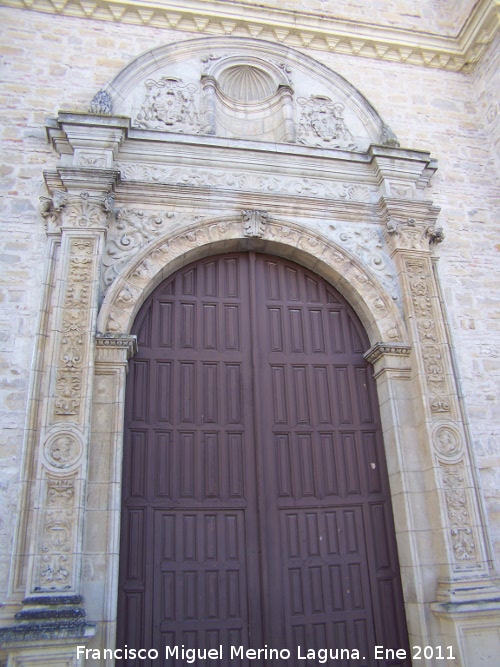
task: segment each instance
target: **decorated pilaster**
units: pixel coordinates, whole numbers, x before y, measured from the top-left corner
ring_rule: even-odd
[[[4,639],[13,643],[49,639],[62,646],[70,638],[91,636],[94,628],[86,622],[86,613],[81,592],[82,547],[87,490],[96,319],[97,315],[101,262],[108,222],[113,212],[113,191],[117,175],[115,171],[63,166],[56,172],[45,175],[51,197],[42,198],[41,209],[48,232],[58,250],[52,254],[53,292],[47,294],[46,313],[46,339],[43,346],[41,367],[43,371],[32,450],[32,483],[34,503],[29,541],[25,545],[28,560],[26,590],[23,608],[16,617],[20,623],[4,633]]]
[[[479,609],[491,617],[492,627],[497,626],[492,641],[498,643],[499,604],[494,601],[500,590],[491,570],[488,539],[481,516],[481,500],[474,478],[473,461],[458,396],[457,380],[453,368],[450,345],[434,267],[433,249],[444,237],[442,230],[436,226],[438,210],[422,201],[410,211],[404,202],[387,199],[383,202],[385,221],[385,237],[399,276],[404,310],[413,351],[413,363],[417,371],[412,379],[421,397],[422,424],[419,430],[427,438],[426,454],[433,469],[438,502],[434,512],[440,514],[446,558],[439,566],[440,578],[434,610],[442,620],[444,632],[461,652],[464,665],[475,664],[467,653],[466,626],[476,622]],[[491,643],[486,652],[491,652]]]
[[[115,173],[103,172],[97,180],[95,171],[89,184],[84,170],[65,170],[61,177],[69,183],[64,192],[58,192],[54,207],[60,218],[61,248],[57,271],[58,307],[53,310],[50,331],[48,391],[42,405],[42,427],[40,431],[37,482],[38,487],[34,536],[31,547],[27,591],[29,595],[53,593],[79,594],[79,581],[83,517],[89,441],[92,378],[93,372],[93,342],[98,301],[100,261],[103,250],[108,218],[112,210],[113,199],[110,193],[115,179]]]

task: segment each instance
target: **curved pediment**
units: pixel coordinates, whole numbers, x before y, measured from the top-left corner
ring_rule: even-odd
[[[316,147],[365,152],[370,144],[398,146],[396,138],[365,97],[342,77],[322,64],[295,50],[260,40],[228,37],[213,37],[190,40],[161,47],[143,54],[127,66],[93,99],[91,112],[129,116],[133,128],[182,134],[211,135],[227,138],[294,143]]]

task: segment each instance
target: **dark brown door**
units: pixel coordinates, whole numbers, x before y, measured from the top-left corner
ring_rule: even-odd
[[[195,665],[282,665],[301,667],[319,663],[320,649],[330,650],[340,666],[409,665],[409,660],[374,660],[374,645],[407,650],[407,637],[387,476],[373,379],[363,356],[369,342],[353,310],[327,282],[292,262],[252,252],[210,257],[182,269],[159,286],[143,306],[134,326],[140,348],[131,365],[127,386],[123,481],[118,647],[156,648],[160,657],[150,665],[188,664],[186,649],[214,649],[214,660],[198,658]],[[262,650],[261,659],[241,659],[241,652],[231,654],[231,646]],[[270,649],[289,650],[280,661]],[[303,655],[315,650],[315,659],[298,659]],[[124,664],[149,664],[128,659]],[[174,657],[165,658],[167,645]]]

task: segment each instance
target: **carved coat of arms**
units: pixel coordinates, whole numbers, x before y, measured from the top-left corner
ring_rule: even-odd
[[[163,77],[157,81],[150,79],[145,82],[147,93],[144,101],[135,119],[135,125],[142,128],[177,132],[200,133],[201,127],[194,101],[194,95],[197,91],[197,86],[193,84],[184,84],[181,79],[170,77]]]
[[[347,127],[343,115],[345,106],[339,102],[333,102],[330,98],[322,96],[312,96],[308,99],[300,97],[298,101],[301,109],[298,132],[298,140],[305,144],[350,150],[354,150],[357,146],[351,133]]]

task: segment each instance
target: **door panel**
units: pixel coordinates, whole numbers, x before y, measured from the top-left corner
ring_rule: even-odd
[[[369,342],[353,310],[328,283],[293,262],[254,253],[210,257],[180,270],[156,289],[143,306],[134,327],[140,351],[132,362],[127,384],[118,645],[157,647],[163,664],[164,645],[224,649],[223,664],[229,664],[229,646],[289,648],[290,660],[237,660],[237,664],[302,666],[297,649],[356,649],[367,660],[343,660],[343,665],[408,664],[403,661],[375,663],[372,656],[374,643],[396,648],[408,647],[387,476],[373,379],[363,356]],[[164,665],[182,664],[171,658]],[[211,661],[199,659],[195,664],[206,665]]]

